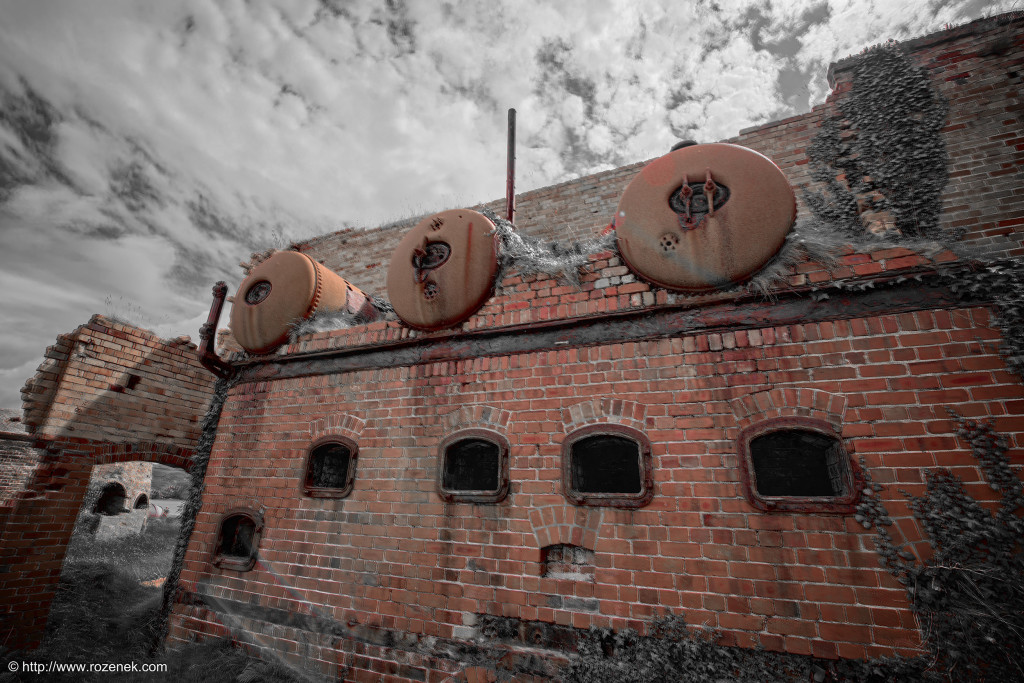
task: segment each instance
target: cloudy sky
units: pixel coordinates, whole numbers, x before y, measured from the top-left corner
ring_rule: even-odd
[[[96,313],[117,314],[164,336],[197,335],[209,307],[211,283],[224,278],[233,290],[242,278],[237,263],[254,251],[346,227],[368,227],[414,215],[495,199],[504,195],[506,109],[518,108],[517,189],[524,191],[660,155],[680,137],[711,141],[734,135],[742,128],[804,112],[827,95],[827,64],[885,39],[906,39],[1014,8],[1021,0],[825,0],[745,1],[591,0],[587,1],[279,0],[0,0],[0,318],[0,407],[20,408],[19,390],[38,365],[45,347]]]

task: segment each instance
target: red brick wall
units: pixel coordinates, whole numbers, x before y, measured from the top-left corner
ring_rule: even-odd
[[[0,410],[0,506],[7,502],[14,492],[24,487],[36,466],[40,455],[38,451],[32,447],[32,439],[28,436],[20,414],[10,410]]]
[[[1020,463],[1024,437],[1024,388],[998,355],[986,308],[953,308],[829,321],[673,335],[647,341],[605,344],[240,384],[225,405],[207,477],[205,498],[182,576],[185,589],[229,601],[325,616],[339,623],[452,639],[471,637],[478,615],[491,614],[576,626],[636,626],[665,608],[684,613],[690,623],[720,627],[731,643],[826,656],[858,657],[913,652],[919,637],[902,588],[879,566],[870,535],[848,515],[758,513],[743,496],[736,454],[738,432],[748,424],[778,416],[814,416],[837,426],[853,459],[863,455],[876,481],[921,493],[923,467],[950,466],[977,496],[989,496],[967,449],[954,438],[946,406],[971,416],[991,416],[1011,440],[1014,460]],[[654,445],[655,496],[649,506],[633,511],[571,506],[561,492],[560,444],[567,434],[588,421],[619,423],[644,431]],[[496,505],[444,504],[435,493],[438,443],[458,429],[483,426],[501,432],[511,441],[511,495]],[[497,325],[564,317],[575,306],[602,311],[641,306],[647,285],[609,285],[617,261],[588,276],[581,293],[545,279],[508,279],[503,294],[480,315]],[[309,444],[324,434],[342,435],[360,444],[355,489],[345,500],[318,500],[301,496],[302,467]],[[235,507],[263,511],[265,522],[257,568],[249,573],[212,568],[219,519]],[[567,542],[594,550],[595,583],[542,579],[542,547]],[[382,324],[315,337],[298,348],[361,347],[400,338],[399,324]],[[251,619],[232,631],[241,640],[258,633],[264,646],[286,651],[298,634]],[[181,608],[172,636],[179,639],[220,618],[197,607]],[[903,532],[920,537],[899,494],[889,489],[884,495]],[[328,647],[314,656],[333,667],[339,653]],[[502,314],[514,300],[528,300],[530,307]]]
[[[833,658],[918,653],[919,634],[903,590],[879,565],[870,533],[843,512],[762,512],[748,502],[738,462],[738,437],[744,428],[778,417],[812,418],[834,426],[854,463],[862,455],[903,535],[916,541],[922,538],[897,488],[921,494],[925,467],[950,467],[978,498],[992,498],[966,446],[955,438],[946,407],[972,417],[990,417],[1009,440],[1014,463],[1024,460],[1024,388],[999,356],[989,308],[943,288],[928,259],[902,248],[846,253],[831,273],[813,262],[796,265],[774,303],[737,293],[687,297],[644,284],[611,253],[593,255],[579,290],[545,277],[508,276],[488,303],[459,329],[420,334],[391,321],[306,337],[269,361],[251,362],[225,404],[207,476],[204,502],[181,576],[186,598],[175,608],[170,641],[223,633],[324,675],[372,681],[387,673],[404,680],[441,680],[458,674],[467,661],[444,654],[475,645],[489,616],[514,618],[523,627],[641,626],[666,610],[684,614],[688,622],[720,628],[729,643]],[[1018,189],[1020,20],[989,19],[908,44],[950,102],[950,124],[945,131],[952,171],[944,201],[944,225],[968,228],[968,237],[993,257],[1019,253],[1023,193]],[[654,498],[636,510],[571,505],[562,491],[561,447],[567,435],[581,426],[607,423],[641,430],[653,444]],[[444,503],[437,494],[438,446],[446,436],[473,427],[502,433],[511,444],[511,495],[497,504]],[[534,235],[563,237],[567,225],[591,235],[603,228],[639,164],[520,196],[518,228]],[[390,251],[408,225],[371,232],[340,232],[304,246],[353,283],[379,294]],[[733,140],[773,157],[798,189],[810,185],[804,149],[843,91],[839,86],[828,104],[807,115],[746,131]],[[334,434],[359,444],[354,492],[342,500],[306,498],[299,489],[307,450],[317,438]],[[223,516],[247,509],[264,522],[255,569],[243,573],[212,566]],[[594,581],[544,577],[545,547],[584,546],[579,574]],[[866,293],[810,297],[808,289],[831,280]],[[943,70],[955,61],[969,76],[947,81]],[[490,653],[516,651],[516,642],[489,642]],[[840,85],[851,67],[849,60],[833,68]],[[934,261],[956,261],[948,251]]]
[[[16,491],[24,487],[29,480],[38,462],[40,453],[33,448],[30,442],[5,438],[0,434],[0,505],[6,503]]]

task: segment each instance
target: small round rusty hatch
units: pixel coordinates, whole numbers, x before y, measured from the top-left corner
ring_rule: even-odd
[[[259,304],[268,297],[272,289],[271,283],[265,280],[261,280],[251,285],[246,292],[245,297],[245,303],[252,305]]]
[[[724,143],[690,145],[679,148],[645,166],[622,193],[615,221],[619,249],[628,266],[646,280],[676,290],[697,292],[726,287],[749,278],[778,252],[796,217],[796,198],[784,174],[770,159],[750,149]]]
[[[232,307],[230,321],[231,330],[239,344],[249,352],[259,354],[271,352],[287,340],[291,324],[312,315],[319,310],[333,310],[348,309],[354,311],[365,308],[366,296],[338,275],[300,252],[282,250],[254,268],[240,286]]]
[[[482,214],[468,209],[456,209],[439,213],[422,220],[408,233],[394,251],[387,275],[388,296],[397,316],[410,327],[423,330],[436,330],[453,326],[469,318],[491,296],[497,271],[497,256],[493,223]]]

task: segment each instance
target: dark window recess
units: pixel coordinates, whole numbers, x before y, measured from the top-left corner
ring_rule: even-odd
[[[323,488],[346,488],[349,482],[349,473],[351,457],[351,450],[345,445],[338,443],[327,443],[315,448],[311,453],[306,480],[306,487]]]
[[[817,432],[806,430],[781,430],[762,435],[751,440],[750,449],[755,478],[757,493],[763,496],[782,497],[836,497],[848,494],[845,482],[845,455],[839,440]]]
[[[501,452],[499,445],[487,440],[478,438],[467,438],[455,442],[445,449],[443,477],[442,482],[443,488],[449,491],[497,491],[500,486]]]
[[[571,456],[572,488],[582,494],[614,493],[619,494],[639,494],[643,491],[639,444],[634,440],[618,436],[601,434],[580,439],[571,445]]]
[[[246,560],[252,557],[254,553],[254,540],[256,532],[255,522],[250,518],[244,515],[234,515],[225,519],[222,524],[219,551],[220,555],[225,558]]]
[[[111,516],[124,512],[125,502],[128,494],[122,485],[113,482],[105,485],[102,490],[101,494],[94,507],[93,513]]]
[[[145,509],[149,507],[149,500],[145,494],[139,496],[134,505],[134,509]]]

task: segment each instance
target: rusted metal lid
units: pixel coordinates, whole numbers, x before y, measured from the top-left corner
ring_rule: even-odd
[[[497,271],[496,235],[493,223],[480,213],[467,209],[454,209],[423,218],[405,237],[395,249],[387,274],[387,292],[395,312],[402,321],[411,327],[423,330],[435,330],[453,326],[469,318],[491,295]]]
[[[645,166],[624,191],[616,214],[615,225],[619,249],[627,265],[647,281],[671,289],[697,292],[730,286],[751,276],[778,252],[796,217],[796,198],[784,174],[770,159],[753,150],[725,143],[691,145],[677,149]]]
[[[327,269],[304,254],[293,251],[282,251],[275,254],[254,268],[241,284],[233,302],[230,320],[231,330],[239,344],[249,352],[258,354],[269,353],[287,340],[291,324],[312,315],[318,310],[367,309],[365,296],[337,274]]]

